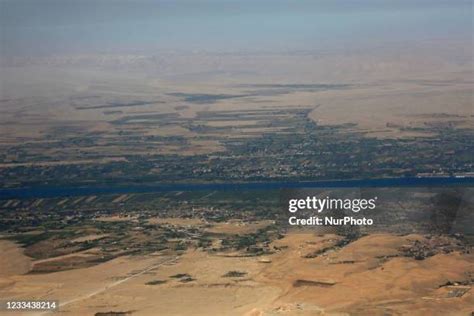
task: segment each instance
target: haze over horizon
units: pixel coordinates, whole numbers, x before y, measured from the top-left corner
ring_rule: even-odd
[[[2,57],[19,56],[36,56],[107,53],[118,54],[151,54],[162,51],[252,52],[267,51],[281,52],[302,50],[351,49],[367,48],[401,42],[409,43],[444,39],[465,41],[472,44],[472,1],[454,0],[377,1],[371,0],[349,1],[338,0],[298,1],[280,0],[272,1],[226,0],[222,1],[212,0],[191,1],[187,0],[129,1],[85,1],[69,0],[65,1],[47,0],[41,2],[30,0],[2,0],[0,13],[1,43],[1,53]]]

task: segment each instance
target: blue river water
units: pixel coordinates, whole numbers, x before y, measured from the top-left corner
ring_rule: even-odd
[[[34,198],[48,198],[72,196],[78,196],[112,194],[148,193],[161,192],[186,191],[236,191],[259,190],[273,190],[307,188],[372,188],[395,187],[436,187],[459,186],[467,187],[474,186],[474,177],[406,177],[402,178],[389,178],[346,180],[304,181],[298,182],[294,181],[276,181],[221,183],[173,183],[144,185],[116,186],[112,185],[106,186],[60,186],[40,186],[13,188],[6,188],[0,189],[0,200]]]

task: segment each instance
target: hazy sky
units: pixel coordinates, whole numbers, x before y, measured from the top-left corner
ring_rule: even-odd
[[[375,45],[393,42],[447,38],[472,40],[472,0],[240,0],[68,0],[0,0],[1,51],[5,55],[31,55],[81,53],[151,53],[161,50],[250,51],[300,50]]]

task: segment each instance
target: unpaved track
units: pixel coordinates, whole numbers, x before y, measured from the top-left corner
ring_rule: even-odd
[[[143,274],[152,270],[162,265],[174,261],[179,257],[174,257],[167,260],[162,261],[159,263],[154,264],[142,270],[123,279],[116,281],[82,296],[66,301],[59,303],[58,309],[67,305],[88,299],[94,296],[102,293],[110,289],[128,281]],[[32,314],[28,314],[34,316],[47,315],[55,312],[53,311],[45,311],[43,312]]]

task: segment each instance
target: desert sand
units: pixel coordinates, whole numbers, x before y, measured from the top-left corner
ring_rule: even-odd
[[[336,235],[316,235],[309,233],[290,233],[282,239],[272,242],[276,253],[263,257],[228,257],[221,254],[192,249],[177,257],[164,253],[142,257],[121,257],[92,267],[45,274],[25,274],[20,271],[12,271],[2,277],[1,297],[16,298],[56,299],[60,301],[60,310],[56,315],[93,315],[98,312],[129,312],[133,315],[297,315],[394,315],[468,315],[471,311],[474,301],[470,285],[464,287],[468,290],[459,297],[451,295],[454,290],[446,284],[471,278],[474,272],[474,254],[455,252],[437,254],[424,260],[419,260],[401,255],[400,250],[405,244],[426,238],[420,235],[399,236],[387,234],[376,234],[363,237],[341,248],[330,249],[341,237]],[[324,248],[329,249],[319,255],[311,256]]]

